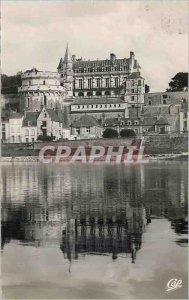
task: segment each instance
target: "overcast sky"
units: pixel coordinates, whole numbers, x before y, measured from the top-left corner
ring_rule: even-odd
[[[47,70],[56,71],[60,57],[64,55],[66,44],[68,41],[71,54],[88,59],[108,59],[111,52],[116,54],[118,58],[129,57],[129,52],[133,50],[142,68],[141,72],[146,81],[150,86],[152,91],[163,91],[168,87],[168,83],[173,76],[179,71],[184,72],[188,72],[188,34],[187,30],[188,6],[187,1],[100,1],[68,1],[2,1],[2,72],[8,75],[16,74],[20,70],[24,71],[34,66],[40,70]]]

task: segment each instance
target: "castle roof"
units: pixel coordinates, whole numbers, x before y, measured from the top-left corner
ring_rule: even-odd
[[[132,73],[130,74],[132,75],[129,75],[128,79],[144,79],[144,78],[140,76],[140,72],[134,72]]]
[[[82,117],[74,122],[73,121],[72,127],[91,127],[96,126],[100,127],[100,125],[96,119],[92,116],[88,115],[83,115]]]
[[[124,103],[124,102],[121,98],[115,97],[116,98],[112,97],[106,98],[108,97],[97,98],[93,97],[85,98],[80,97],[80,98],[71,103],[71,105],[81,105],[88,104],[86,105],[95,104],[109,104]]]

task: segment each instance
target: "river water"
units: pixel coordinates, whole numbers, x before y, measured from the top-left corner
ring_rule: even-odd
[[[2,233],[2,289],[3,299],[109,299],[175,299],[182,299],[187,298],[187,249],[188,243],[187,228],[187,162],[161,161],[144,164],[119,165],[100,163],[94,165],[84,164],[77,164],[41,165],[37,164],[6,163],[1,165]],[[167,292],[167,284],[172,278],[182,280],[181,287]]]

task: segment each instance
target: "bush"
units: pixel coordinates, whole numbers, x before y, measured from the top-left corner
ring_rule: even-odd
[[[52,141],[56,138],[53,136],[47,136],[39,135],[37,139],[37,140],[42,141]]]
[[[135,137],[136,135],[136,133],[131,129],[123,129],[122,131],[121,129],[120,136],[123,137]]]
[[[110,128],[106,128],[104,132],[103,133],[103,138],[117,138],[118,136],[118,132],[114,129]]]

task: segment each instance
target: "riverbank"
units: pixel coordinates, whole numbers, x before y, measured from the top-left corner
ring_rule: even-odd
[[[131,138],[117,138],[113,139],[103,139],[81,140],[75,140],[73,141],[65,140],[61,142],[36,142],[32,144],[22,144],[24,143],[16,144],[2,144],[2,161],[38,161],[38,157],[40,149],[47,145],[52,145],[56,148],[59,146],[65,146],[69,147],[74,150],[81,146],[82,146],[86,149],[90,149],[94,146],[101,146],[106,148],[110,146],[114,147],[125,146],[123,147],[135,146],[139,148],[141,143],[141,139]],[[163,135],[155,135],[145,136],[143,139],[143,145],[145,148],[145,154],[148,154],[150,160],[169,159],[181,159],[186,156],[185,153],[188,153],[188,134],[165,134]]]
[[[168,154],[164,154],[150,155],[145,157],[145,162],[149,160],[150,161],[169,160],[188,160],[188,154],[186,151],[186,153]],[[40,163],[38,156],[12,156],[14,157],[8,156],[10,157],[2,157],[0,161],[0,163],[7,163],[5,162],[14,163],[21,163],[26,162],[30,163],[31,162]],[[97,160],[102,162],[106,160],[102,158],[101,160]],[[66,162],[69,160],[64,159],[64,160],[60,162]],[[137,164],[137,161],[136,162]]]

